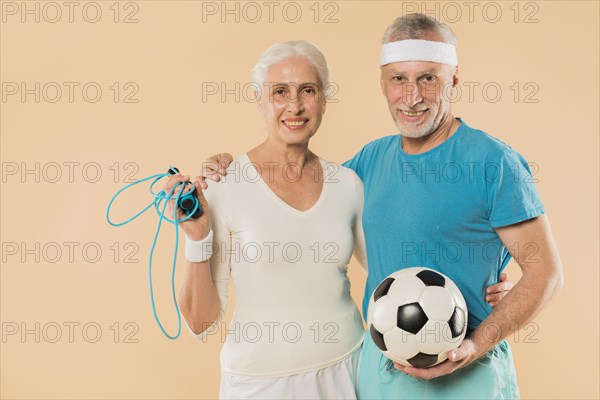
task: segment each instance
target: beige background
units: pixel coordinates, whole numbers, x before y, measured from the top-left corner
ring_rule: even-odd
[[[380,37],[392,19],[417,7],[451,23],[459,38],[460,79],[467,84],[453,111],[467,122],[509,143],[537,166],[538,187],[548,211],[565,268],[565,288],[526,330],[511,338],[523,398],[599,398],[598,196],[599,8],[596,1],[479,2],[433,3],[381,1],[357,1],[276,3],[271,22],[265,2],[256,2],[263,15],[255,23],[256,9],[231,2],[226,7],[239,10],[239,23],[234,15],[203,15],[203,9],[221,9],[221,3],[189,1],[77,2],[69,22],[69,8],[59,1],[58,7],[41,2],[3,2],[0,33],[2,97],[0,121],[3,176],[1,195],[2,244],[1,289],[1,397],[7,399],[58,398],[214,398],[218,395],[220,338],[212,337],[206,344],[192,339],[184,329],[179,341],[166,340],[154,322],[148,294],[147,261],[157,219],[149,213],[126,227],[114,228],[105,222],[105,208],[111,196],[123,185],[125,173],[134,172],[135,179],[164,171],[169,164],[195,174],[206,156],[225,150],[237,155],[260,142],[265,134],[254,104],[234,95],[203,97],[203,86],[224,83],[230,91],[249,82],[249,72],[260,53],[271,43],[302,38],[316,42],[327,56],[338,91],[311,146],[319,154],[332,161],[344,162],[370,140],[395,132],[379,87],[377,61]],[[154,282],[159,313],[169,333],[175,333],[176,319],[170,292],[170,267],[174,234],[171,226],[165,224],[155,257]],[[114,219],[131,215],[150,201],[145,187],[134,190],[115,210]],[[354,261],[349,269],[356,301],[361,302],[364,277]],[[81,87],[95,81],[103,93],[95,104],[83,98]],[[9,94],[23,82],[30,90],[40,81],[40,102],[32,95]],[[508,271],[515,282],[521,274],[513,263]],[[77,82],[71,103],[66,82]],[[22,168],[34,169],[38,162],[40,173],[21,175]],[[177,291],[183,275],[182,262],[176,276]],[[95,18],[96,7],[103,11],[97,23],[87,22]],[[303,12],[297,23],[288,22],[296,17],[295,6]],[[22,13],[23,4],[41,15]],[[119,100],[114,102],[115,82],[119,82]],[[133,103],[123,100],[137,88]],[[57,85],[64,91],[55,103]],[[77,242],[69,259],[69,242]],[[137,250],[129,264],[124,256]],[[93,263],[97,246],[102,256]],[[138,22],[123,23],[126,15]],[[67,165],[74,165],[72,180]],[[103,174],[96,180],[96,165]],[[498,86],[503,94],[494,100]],[[98,326],[102,335],[94,342]],[[62,175],[55,180],[58,164]]]

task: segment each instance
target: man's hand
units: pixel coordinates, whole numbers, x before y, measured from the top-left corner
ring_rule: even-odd
[[[202,179],[201,186],[204,191],[208,186],[205,179],[209,179],[216,182],[220,181],[221,177],[226,175],[226,170],[233,160],[233,156],[228,153],[220,153],[209,158],[203,163],[202,168],[202,175],[204,179]]]
[[[421,369],[396,365],[397,368],[412,376],[423,379],[429,379],[448,374],[471,363],[483,355],[506,337],[534,318],[537,314],[563,286],[562,265],[546,214],[532,219],[497,229],[499,237],[522,269],[523,276],[503,301],[499,302],[492,312],[477,328],[468,339],[465,339],[459,348],[449,352],[449,360],[429,369]],[[533,249],[534,253],[514,250],[519,246],[525,249]],[[489,328],[498,334],[490,338]]]
[[[476,359],[473,355],[475,354],[475,343],[469,339],[467,337],[458,348],[453,350],[448,353],[448,360],[430,368],[424,368],[406,367],[398,363],[394,363],[395,367],[401,371],[406,373],[411,376],[421,379],[430,379],[449,374],[469,364]],[[489,286],[486,290],[486,300],[493,307],[501,301],[508,292],[512,289],[513,285],[508,279],[507,273],[502,273],[500,277],[500,282],[494,285]]]
[[[399,370],[415,378],[430,380],[442,376],[450,374],[456,370],[464,367],[471,363],[480,357],[483,354],[478,354],[475,344],[471,339],[465,338],[458,348],[448,352],[448,359],[445,361],[433,367],[427,368],[420,368],[404,366],[394,362],[394,366]]]
[[[489,286],[486,290],[486,296],[485,300],[490,303],[490,307],[495,307],[506,294],[511,290],[513,286],[512,282],[508,281],[507,273],[502,273],[500,277],[500,282],[494,285]]]

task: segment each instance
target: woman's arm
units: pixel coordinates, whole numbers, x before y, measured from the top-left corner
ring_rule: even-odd
[[[196,338],[201,339],[217,329],[207,329],[219,324],[226,309],[229,272],[229,259],[221,260],[221,254],[218,248],[221,241],[225,238],[229,239],[229,231],[222,223],[223,219],[219,212],[223,208],[219,202],[218,196],[212,196],[211,201],[213,205],[210,209],[200,185],[201,178],[197,176],[194,184],[196,195],[204,211],[203,215],[197,219],[190,219],[179,224],[187,237],[186,246],[191,245],[190,241],[197,241],[205,239],[209,232],[209,225],[213,232],[213,242],[206,245],[212,245],[213,253],[208,260],[201,262],[192,262],[188,260],[184,280],[179,295],[178,303],[185,322],[189,330]],[[165,187],[165,193],[177,182],[185,182],[189,180],[189,176],[173,175]],[[178,218],[184,218],[183,211],[178,210]],[[173,213],[173,200],[169,205],[170,213]],[[187,185],[186,192],[193,189]]]
[[[364,202],[364,189],[362,180],[352,171],[355,183],[355,188],[357,211],[353,227],[354,239],[354,250],[353,254],[354,256],[361,266],[366,275],[368,272],[368,265],[365,238],[362,223],[362,217]]]

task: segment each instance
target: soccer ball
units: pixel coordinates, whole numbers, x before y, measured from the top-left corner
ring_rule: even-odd
[[[440,363],[447,359],[447,352],[459,346],[466,334],[467,320],[467,310],[466,303],[458,287],[446,276],[437,271],[427,268],[415,267],[397,271],[391,274],[380,283],[371,296],[367,317],[368,329],[373,341],[386,357],[402,365],[426,368]]]

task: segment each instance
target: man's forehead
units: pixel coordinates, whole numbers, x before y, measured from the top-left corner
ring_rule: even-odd
[[[317,86],[318,84],[317,82],[313,82],[309,81],[305,82],[298,82],[292,81],[286,82],[282,81],[282,82],[275,81],[273,82],[265,82],[266,85],[275,86],[297,86],[295,87],[304,86]]]
[[[396,62],[388,64],[382,67],[382,72],[386,73],[399,74],[413,73],[420,74],[425,74],[429,73],[432,74],[441,72],[445,69],[446,65],[440,63],[425,61],[403,61],[401,62]]]

